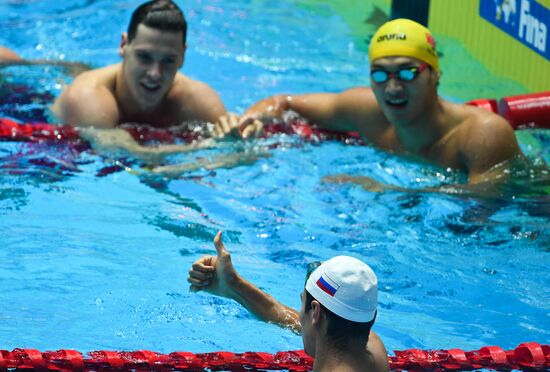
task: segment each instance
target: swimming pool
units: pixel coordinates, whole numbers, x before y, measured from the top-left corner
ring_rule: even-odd
[[[254,319],[239,304],[202,294],[189,294],[185,277],[190,264],[202,254],[213,252],[212,239],[218,228],[225,231],[226,244],[240,273],[285,303],[297,308],[306,263],[344,253],[363,259],[373,267],[380,281],[380,308],[376,328],[389,350],[408,348],[451,348],[476,349],[489,343],[510,349],[525,341],[549,343],[550,253],[548,175],[543,171],[523,175],[521,190],[490,201],[465,196],[407,193],[370,193],[355,187],[322,183],[323,176],[339,173],[360,174],[403,186],[418,187],[456,181],[460,176],[407,161],[367,147],[347,146],[337,142],[305,143],[295,138],[277,137],[278,147],[252,165],[213,171],[202,170],[171,180],[119,172],[100,177],[96,174],[114,160],[88,152],[76,155],[67,148],[0,142],[0,226],[2,233],[0,256],[0,332],[3,349],[26,347],[47,350],[69,348],[85,351],[101,349],[205,352],[218,350],[271,352],[302,348],[300,336]],[[181,4],[189,21],[189,47],[184,72],[213,86],[221,95],[229,110],[240,112],[257,99],[278,92],[338,91],[351,86],[368,84],[368,61],[340,18],[320,9],[300,6],[300,2],[192,1]],[[1,44],[15,48],[24,56],[74,59],[97,66],[117,62],[117,41],[138,1],[81,1],[69,3],[44,1],[11,1],[0,4]],[[41,92],[57,95],[66,76],[59,69],[18,67],[2,70],[3,81],[12,84],[24,83]],[[549,160],[550,137],[544,131],[518,133],[523,149],[541,162]],[[226,143],[220,148],[199,153],[200,157],[243,148]],[[172,162],[189,160],[181,156],[172,158]],[[262,140],[246,146],[263,145]]]

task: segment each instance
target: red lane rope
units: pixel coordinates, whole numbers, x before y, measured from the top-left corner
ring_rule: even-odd
[[[550,91],[524,95],[505,97],[497,101],[493,99],[479,99],[468,102],[467,104],[480,107],[496,113],[506,118],[514,129],[526,128],[550,128]],[[39,142],[58,141],[80,145],[86,142],[79,138],[78,130],[70,126],[41,123],[22,123],[6,118],[0,118],[0,140]],[[321,129],[299,120],[293,120],[287,123],[273,123],[265,126],[265,135],[268,136],[279,133],[292,134],[298,135],[307,140],[314,140],[336,139],[351,143],[360,143],[359,135],[355,133],[339,133]],[[199,138],[201,133],[182,127],[165,128],[161,129],[147,126],[126,125],[122,126],[137,140],[141,142],[151,141],[168,142],[179,140],[190,142]]]
[[[501,98],[498,102],[494,99],[477,99],[466,104],[480,107],[496,113],[506,118],[514,129],[527,128],[550,128],[550,91]],[[79,136],[78,130],[68,125],[59,125],[44,123],[23,123],[0,117],[0,140],[37,142],[56,141],[79,145],[86,144]],[[266,137],[277,133],[296,134],[307,140],[337,139],[350,143],[359,143],[359,135],[355,133],[339,133],[320,129],[298,120],[294,120],[287,123],[277,123],[265,125]],[[184,127],[166,128],[161,129],[148,126],[138,126],[127,125],[123,126],[136,140],[143,142],[149,141],[170,142],[177,140],[188,142],[198,139],[202,134]]]
[[[19,141],[40,143],[45,142],[57,142],[80,145],[85,144],[84,140],[79,137],[78,129],[70,126],[44,123],[21,123],[11,119],[0,117],[0,140],[9,141]],[[334,139],[356,144],[360,142],[359,136],[356,132],[342,133],[320,129],[299,120],[294,120],[287,123],[275,123],[266,125],[264,129],[266,137],[276,134],[298,135],[306,140],[315,141]],[[201,134],[190,130],[185,127],[157,128],[144,125],[127,125],[121,126],[132,135],[139,142],[155,141],[169,143],[179,140],[186,142],[191,142],[200,138]]]
[[[494,99],[479,99],[468,102],[467,104],[480,107],[496,113],[506,118],[514,129],[527,128],[550,128],[550,91],[524,95],[513,96],[501,98],[498,102]],[[0,118],[0,140],[39,142],[56,141],[80,144],[85,142],[79,137],[78,130],[70,126],[41,123],[22,123],[6,118]],[[279,133],[296,134],[307,140],[336,139],[357,144],[360,136],[356,133],[338,133],[321,129],[299,120],[293,120],[287,123],[275,123],[266,125],[264,129],[267,136]],[[123,126],[136,140],[142,142],[150,141],[171,142],[177,139],[190,142],[199,138],[202,134],[185,127],[177,127],[160,129],[148,126],[140,126],[127,125]]]
[[[466,103],[478,107],[491,111],[500,115],[506,119],[515,130],[526,128],[543,128],[550,129],[550,91],[522,95],[504,97],[497,101],[496,99],[477,99]]]
[[[176,352],[164,354],[146,350],[130,351],[91,351],[85,356],[76,350],[62,350],[41,352],[35,349],[25,349],[17,348],[12,351],[0,350],[0,370],[36,370],[77,371],[104,370],[176,370],[199,371],[204,369],[233,371],[268,370],[310,371],[314,361],[301,350],[279,352],[275,354],[256,352],[235,353],[225,351],[206,353]],[[514,350],[504,350],[497,346],[488,346],[472,351],[464,351],[460,349],[434,350],[409,349],[395,352],[395,356],[388,356],[391,370],[396,371],[461,371],[478,369],[546,371],[550,369],[550,345],[543,345],[533,342],[521,343]]]
[[[43,123],[20,123],[7,118],[0,118],[0,139],[15,141],[40,142],[47,141],[74,142],[81,141],[78,132],[75,128],[68,126],[60,126]]]

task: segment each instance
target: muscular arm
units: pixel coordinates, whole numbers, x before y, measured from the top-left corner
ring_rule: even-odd
[[[337,131],[353,131],[364,132],[369,130],[363,127],[364,122],[375,125],[384,123],[385,119],[377,104],[372,91],[368,88],[355,88],[339,93],[322,93],[299,95],[280,95],[267,98],[258,102],[249,108],[245,113],[242,120],[246,120],[250,118],[257,118],[261,120],[274,118],[280,119],[285,111],[291,110],[296,112],[308,120],[327,129]]]
[[[184,145],[176,144],[171,144],[152,146],[143,146],[138,143],[134,139],[126,130],[117,128],[107,129],[85,128],[80,128],[79,132],[80,136],[89,142],[95,150],[104,153],[110,153],[114,156],[132,156],[137,157],[148,164],[156,164],[163,161],[166,156],[179,153],[185,153],[209,147],[213,144],[211,140],[205,140]],[[186,165],[190,168],[183,170],[179,174],[199,168],[203,166],[200,162]],[[174,174],[175,170],[163,172],[159,171],[164,167],[159,167],[158,173]]]
[[[221,240],[221,232],[217,232],[214,242],[217,254],[216,256],[204,256],[194,263],[189,271],[188,281],[191,285],[190,290],[195,291],[204,290],[216,295],[232,299],[238,302],[246,308],[253,314],[262,320],[274,323],[281,326],[290,328],[298,333],[301,329],[298,318],[298,312],[279,302],[267,293],[262,291],[251,283],[239,275],[232,265],[230,254],[225,248]]]
[[[298,311],[295,310],[279,302],[267,293],[262,291],[252,284],[240,276],[236,281],[233,288],[234,293],[232,298],[249,310],[253,314],[260,319],[267,322],[271,322],[283,327],[287,327],[296,332],[301,332],[301,327],[298,318]]]
[[[297,311],[277,301],[271,296],[240,276],[232,265],[230,254],[225,248],[221,240],[221,232],[218,232],[214,240],[217,254],[213,256],[208,255],[201,258],[194,263],[189,271],[188,281],[191,285],[191,291],[203,290],[213,294],[235,300],[245,307],[253,314],[262,320],[274,323],[280,326],[289,328],[298,333],[302,331]],[[374,359],[374,364],[377,371],[389,371],[387,352],[380,338],[375,332],[370,331],[367,347]]]
[[[78,75],[83,72],[90,70],[92,68],[88,65],[83,63],[76,62],[58,61],[41,59],[37,60],[20,59],[16,59],[4,60],[0,59],[0,67],[17,66],[34,66],[39,65],[60,67],[66,70],[70,75],[74,77]]]

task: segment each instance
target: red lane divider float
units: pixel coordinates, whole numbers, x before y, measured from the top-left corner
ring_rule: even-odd
[[[0,140],[9,141],[35,142],[57,142],[80,145],[87,143],[79,137],[78,129],[68,125],[63,125],[43,123],[21,123],[11,119],[0,117]],[[349,143],[360,143],[359,135],[354,132],[343,133],[320,129],[299,120],[294,120],[287,123],[276,123],[265,125],[265,137],[280,134],[298,135],[306,140],[317,141],[332,139],[340,140]],[[136,141],[143,143],[153,141],[157,142],[170,143],[180,140],[188,143],[201,138],[201,133],[190,130],[186,127],[157,128],[145,125],[128,125],[121,126],[130,133]]]
[[[7,118],[0,118],[0,139],[4,140],[34,142],[55,141],[66,142],[74,142],[81,141],[77,130],[70,126],[64,126],[42,123],[20,123]]]
[[[494,112],[506,118],[515,129],[530,128],[550,128],[550,91],[526,95],[505,97],[498,102],[494,99],[479,99],[468,102],[467,104],[480,107]],[[79,137],[78,130],[70,126],[42,123],[22,123],[6,118],[0,118],[0,140],[35,142],[43,142],[54,141],[80,145],[86,145],[85,141]],[[282,133],[298,135],[307,140],[312,140],[316,141],[330,139],[335,139],[350,143],[360,143],[359,135],[353,132],[341,133],[320,129],[298,120],[294,120],[287,123],[278,123],[265,125],[265,136]],[[165,142],[172,142],[179,140],[190,142],[199,138],[201,134],[184,127],[178,127],[161,129],[148,126],[137,126],[127,125],[123,126],[137,141],[144,142],[150,141]]]
[[[85,139],[81,138],[77,129],[71,126],[42,123],[21,123],[11,119],[0,117],[0,141],[12,141],[45,144],[59,144],[67,147],[70,151],[68,159],[63,159],[62,164],[72,164],[79,153],[90,149],[90,145]],[[354,133],[339,133],[318,129],[302,121],[296,121],[285,123],[273,123],[265,126],[265,136],[268,137],[277,134],[299,135],[305,142],[317,142],[330,139],[339,140],[348,144],[362,144],[358,135]],[[143,125],[123,125],[122,128],[128,131],[136,141],[143,144],[148,143],[173,143],[177,141],[189,143],[207,136],[203,133],[192,130],[184,126],[161,129]],[[98,171],[97,176],[105,176],[123,170],[121,163],[104,167]],[[50,168],[58,168],[59,163],[52,163],[48,156],[33,159],[33,165],[44,165]],[[276,148],[282,144],[278,142],[269,144],[269,148]],[[130,166],[134,160],[130,159],[124,159],[123,163]],[[10,163],[3,163],[2,167],[10,167]],[[16,158],[21,157],[18,153]]]
[[[480,107],[496,113],[502,116],[511,124],[514,129],[533,128],[543,128],[550,129],[550,91],[531,94],[513,96],[501,98],[498,102],[494,99],[479,99],[468,102],[467,104]]]
[[[55,370],[59,371],[104,370],[180,370],[200,371],[204,369],[232,371],[263,370],[311,371],[313,360],[302,350],[280,352],[273,354],[257,352],[234,353],[225,351],[208,353],[174,352],[167,355],[147,350],[129,351],[92,351],[86,356],[76,350],[64,350],[40,352],[34,349],[23,349],[17,348],[12,351],[0,350],[0,370]],[[497,346],[487,346],[475,351],[464,351],[460,349],[438,350],[428,350],[412,349],[395,352],[395,356],[389,356],[390,369],[394,371],[461,371],[477,369],[547,371],[550,367],[550,345],[543,345],[533,342],[519,344],[514,350],[504,350]]]

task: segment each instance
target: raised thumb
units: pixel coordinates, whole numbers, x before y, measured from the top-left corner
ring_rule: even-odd
[[[222,254],[227,252],[225,247],[222,241],[222,231],[218,231],[214,239],[214,243],[217,253],[217,255],[219,258]]]

